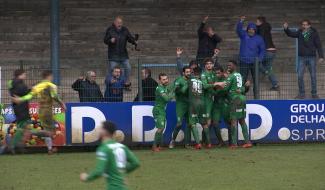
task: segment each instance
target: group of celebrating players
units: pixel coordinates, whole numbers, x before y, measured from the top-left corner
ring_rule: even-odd
[[[166,73],[159,73],[159,84],[155,92],[156,98],[153,113],[157,130],[155,134],[152,150],[159,153],[163,144],[163,133],[166,122],[166,105],[171,99],[176,99],[176,106],[177,124],[173,131],[172,138],[168,148],[174,148],[176,139],[184,121],[186,122],[185,137],[185,147],[190,147],[191,137],[192,133],[195,143],[194,149],[201,149],[203,145],[207,148],[212,148],[210,137],[210,129],[213,129],[218,141],[219,147],[224,145],[219,124],[222,118],[228,127],[229,147],[233,149],[238,147],[237,137],[238,123],[241,125],[244,141],[243,148],[251,148],[252,144],[249,139],[248,128],[245,121],[246,115],[246,98],[245,94],[249,91],[250,81],[244,82],[241,75],[237,70],[237,62],[233,60],[229,60],[226,69],[219,65],[215,66],[213,58],[207,58],[203,60],[204,67],[203,69],[192,63],[188,66],[184,66],[182,70],[182,75],[177,78],[171,85]],[[201,125],[203,129],[202,134],[202,139],[199,138],[198,125]],[[176,52],[182,51],[179,47]]]

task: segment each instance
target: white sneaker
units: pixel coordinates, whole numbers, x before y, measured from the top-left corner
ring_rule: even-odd
[[[169,148],[172,149],[175,147],[174,142],[174,140],[171,140],[169,144]]]

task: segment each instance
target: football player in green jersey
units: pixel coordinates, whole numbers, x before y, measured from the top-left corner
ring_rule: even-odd
[[[104,121],[99,131],[99,135],[101,139],[101,145],[97,149],[96,153],[96,157],[97,163],[95,168],[92,172],[88,173],[80,173],[80,181],[88,182],[103,176],[106,178],[107,186],[107,190],[127,190],[127,188],[124,179],[126,174],[132,172],[140,166],[139,161],[133,153],[124,145],[117,142],[113,139],[116,129],[116,127],[114,123],[108,121]]]
[[[169,148],[174,148],[175,141],[180,130],[182,126],[183,120],[186,119],[186,123],[188,124],[188,113],[189,109],[188,92],[188,82],[190,79],[191,75],[191,71],[190,67],[186,66],[183,69],[183,71],[182,76],[179,77],[175,80],[174,85],[175,93],[176,105],[176,109],[177,123],[172,135],[172,139],[169,145]],[[187,138],[186,141],[190,141]],[[188,126],[189,125],[185,126],[188,127]],[[187,143],[189,142],[184,142]]]
[[[205,70],[201,75],[202,84],[203,84],[204,97],[203,99],[205,107],[205,112],[203,116],[204,117],[205,117],[206,122],[204,126],[203,124],[202,142],[205,144],[207,148],[212,148],[210,138],[209,126],[211,125],[211,117],[213,105],[214,95],[214,89],[215,85],[214,84],[216,81],[216,76],[214,70],[213,71],[214,64],[213,60],[210,58],[205,58],[203,62],[205,66]]]
[[[155,126],[157,130],[155,134],[153,148],[152,146],[152,151],[157,152],[161,151],[161,147],[163,140],[163,133],[166,123],[166,109],[165,111],[168,102],[174,97],[173,90],[169,85],[169,81],[168,76],[164,73],[160,73],[159,76],[159,84],[156,89],[155,94],[155,104],[153,110],[153,115],[155,122]]]
[[[230,62],[229,60],[227,67],[229,72],[229,76],[226,81],[225,87],[224,89],[228,91],[228,96],[230,103],[230,109],[231,131],[232,135],[231,140],[231,148],[236,148],[238,147],[237,140],[237,135],[238,129],[237,130],[238,121],[241,126],[243,135],[244,136],[245,144],[241,146],[244,148],[248,148],[252,147],[252,144],[249,139],[248,128],[245,121],[246,115],[246,98],[244,94],[245,88],[243,84],[243,80],[241,74],[236,71],[237,67],[237,62],[232,60]]]

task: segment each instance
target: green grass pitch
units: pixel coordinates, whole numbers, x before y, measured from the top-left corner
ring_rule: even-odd
[[[141,161],[141,168],[128,176],[127,181],[130,190],[235,190],[301,190],[320,190],[325,189],[325,144],[309,144],[305,145],[300,144],[296,145],[271,145],[257,146],[251,149],[230,150],[226,148],[199,151],[182,149],[168,150],[158,153],[153,153],[148,150],[140,150],[134,151]],[[83,183],[79,181],[79,173],[83,171],[88,171],[94,167],[95,153],[62,153],[57,155],[49,156],[45,154],[5,155],[0,157],[0,190],[105,190],[105,185],[104,180],[100,179],[94,182],[88,183]]]

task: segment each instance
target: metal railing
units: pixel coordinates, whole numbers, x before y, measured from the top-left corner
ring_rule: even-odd
[[[263,61],[272,61],[272,67],[265,71],[262,67],[262,62],[257,60],[253,63],[245,64],[236,56],[222,56],[218,58],[218,64],[226,68],[228,60],[236,60],[239,64],[238,71],[242,73],[249,71],[247,79],[251,81],[253,86],[255,84],[255,90],[250,90],[247,94],[247,99],[261,99],[265,100],[280,99],[293,99],[299,94],[297,69],[300,65],[304,66],[304,70],[300,68],[300,73],[305,73],[304,77],[300,74],[300,82],[304,81],[305,93],[306,98],[311,98],[311,91],[316,89],[311,88],[316,84],[311,85],[311,79],[308,70],[313,65],[315,66],[317,83],[316,86],[317,92],[321,99],[325,97],[325,65],[316,63],[317,61],[315,57],[307,58],[298,62],[298,67],[294,63],[292,59],[277,58]],[[158,74],[164,71],[169,77],[171,83],[180,75],[179,66],[176,62],[176,58],[169,60],[167,64],[161,64],[156,61],[151,59],[140,58],[136,60],[131,60],[132,70],[130,78],[131,86],[127,89],[124,87],[115,86],[116,90],[122,91],[122,96],[121,100],[126,102],[137,101],[146,101],[153,100],[152,92],[156,86],[143,86],[142,78],[142,70],[146,68],[150,69],[152,81],[158,82]],[[107,64],[101,64],[101,66],[87,66],[89,67],[79,66],[60,69],[61,81],[59,88],[59,94],[65,102],[80,102],[78,91],[72,90],[72,84],[89,70],[95,71],[97,76],[95,80],[101,90],[104,97],[101,101],[109,101],[105,95],[106,87],[105,80],[108,74],[108,69]],[[1,66],[1,103],[10,103],[10,97],[8,91],[7,81],[13,78],[13,73],[15,69],[22,68],[26,70],[28,77],[26,84],[31,87],[41,80],[41,72],[47,68],[36,66],[17,65],[15,66]],[[275,75],[279,89],[270,89],[272,86],[272,82],[270,82],[270,72]],[[183,58],[183,65],[189,64],[190,58]],[[256,78],[255,83],[253,83],[253,78]],[[107,63],[103,60],[98,62]]]

